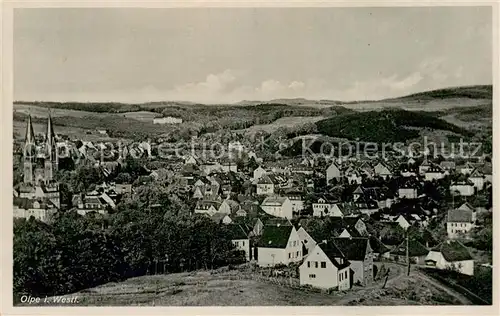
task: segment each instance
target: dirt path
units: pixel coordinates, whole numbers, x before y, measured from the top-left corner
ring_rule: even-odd
[[[335,305],[345,305],[349,302],[355,299],[362,297],[366,297],[378,290],[383,288],[384,279],[381,280],[377,281],[370,284],[365,287],[355,286],[337,301],[336,300]],[[390,269],[389,278],[387,282],[386,287],[387,288],[391,286],[391,284],[397,283],[401,278],[405,276],[405,267],[397,264],[388,262],[384,262],[386,269]]]
[[[410,271],[410,275],[407,277],[407,270],[406,266],[394,263],[384,262],[386,269],[390,269],[389,278],[385,287],[385,289],[398,288],[410,279],[417,280],[426,286],[426,288],[436,289],[444,292],[455,299],[459,304],[468,305],[472,305],[471,301],[461,294],[436,280],[435,280],[419,271],[414,266]],[[373,297],[381,296],[384,290],[382,288],[384,280],[379,280],[365,287],[355,286],[343,296],[335,301],[335,305],[346,305],[362,298],[369,300]]]
[[[465,305],[472,305],[472,302],[467,298],[461,294],[454,290],[444,285],[438,281],[433,279],[430,277],[418,271],[416,271],[412,274],[417,278],[418,278],[423,281],[428,283],[435,287],[440,289],[440,290],[444,291],[448,294],[453,297],[462,304]]]

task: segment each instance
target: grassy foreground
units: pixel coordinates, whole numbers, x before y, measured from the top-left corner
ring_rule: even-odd
[[[197,271],[165,275],[147,276],[132,278],[123,282],[106,284],[76,293],[63,296],[67,299],[73,299],[71,305],[82,306],[288,306],[307,305],[311,306],[352,305],[448,305],[460,304],[453,296],[421,280],[415,276],[406,277],[403,267],[394,265],[390,267],[391,271],[386,287],[382,289],[383,279],[365,287],[356,286],[349,291],[328,293],[290,286],[286,278],[279,284],[261,276],[258,272],[250,272],[246,265],[230,271],[227,267],[212,271]],[[66,303],[49,303],[54,300],[49,297],[49,302],[42,305],[70,305]],[[292,280],[295,285],[298,280]]]

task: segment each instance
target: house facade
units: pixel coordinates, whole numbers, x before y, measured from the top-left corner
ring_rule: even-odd
[[[460,237],[465,236],[471,231],[474,226],[474,210],[469,209],[464,205],[456,209],[449,210],[447,216],[446,226],[447,230],[448,238],[453,239]]]
[[[472,182],[473,186],[479,190],[479,191],[483,189],[484,188],[485,180],[485,176],[477,169],[475,169],[470,175],[468,178],[469,181]]]
[[[468,181],[461,181],[453,182],[450,186],[450,191],[453,192],[457,192],[462,196],[471,196],[475,194],[475,189],[474,185],[471,181],[467,180]]]
[[[291,219],[293,216],[293,209],[292,202],[286,197],[270,196],[265,199],[261,205],[262,210],[268,214],[278,217],[283,218]]]
[[[253,179],[255,182],[253,183],[256,183],[261,177],[267,173],[267,171],[263,168],[260,166],[253,171]]]
[[[272,180],[268,175],[263,175],[258,181],[256,187],[256,191],[257,195],[271,195],[275,193],[275,184]]]
[[[330,212],[326,212],[328,209],[335,205],[335,203],[331,201],[327,201],[327,200],[323,198],[319,198],[316,203],[312,203],[313,212],[313,216],[317,217],[321,217],[326,215],[326,214]]]
[[[324,243],[320,243],[315,246],[299,268],[300,285],[310,285],[316,288],[325,289],[330,289],[334,288],[343,291],[351,288],[350,264],[349,262],[342,253],[331,241]]]
[[[467,275],[474,275],[474,260],[466,247],[458,241],[448,240],[431,249],[425,260],[426,265],[434,266],[438,269],[453,269],[460,273]]]
[[[53,203],[46,199],[44,200],[34,200],[25,198],[15,197],[13,203],[13,218],[23,218],[28,219],[31,217],[35,218],[35,219],[46,223],[50,223],[53,219],[58,210]]]
[[[338,182],[342,176],[342,172],[339,166],[334,162],[326,169],[326,178],[327,184],[330,184],[333,179],[336,179]]]
[[[353,284],[359,284],[365,286],[373,281],[373,261],[374,255],[368,238],[360,237],[362,238],[333,238],[334,243],[346,257],[346,258],[350,263],[350,268],[353,272]]]
[[[303,256],[303,245],[298,234],[296,229],[292,226],[286,225],[268,226],[264,226],[262,235],[258,243],[258,265],[263,267],[272,266],[279,264],[283,264],[287,265],[293,262],[298,262],[302,260]]]
[[[374,166],[374,171],[375,175],[379,176],[385,179],[391,176],[392,176],[392,172],[389,167],[384,163],[380,162]]]
[[[245,257],[246,261],[250,261],[250,240],[244,229],[240,225],[236,224],[231,224],[227,226],[227,227],[231,235],[231,241],[233,245],[237,251],[241,251],[245,253]]]
[[[297,231],[298,234],[301,241],[304,246],[303,256],[305,257],[316,247],[317,243],[302,226]]]

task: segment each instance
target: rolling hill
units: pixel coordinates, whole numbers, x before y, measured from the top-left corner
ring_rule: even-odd
[[[333,137],[346,138],[350,140],[354,140],[359,139],[360,141],[381,143],[386,142],[403,142],[420,136],[419,129],[443,130],[466,136],[470,135],[469,131],[447,122],[437,117],[420,112],[413,112],[396,109],[387,109],[380,111],[372,111],[341,115],[315,122],[319,133]]]

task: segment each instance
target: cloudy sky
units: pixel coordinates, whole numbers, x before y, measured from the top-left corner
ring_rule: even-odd
[[[16,9],[14,17],[14,100],[24,100],[141,102],[164,100],[180,100],[210,103],[302,97],[313,99],[355,100],[387,98],[443,87],[492,83],[492,14],[490,8],[445,7],[440,8],[298,8],[236,9],[222,8],[200,9]]]

